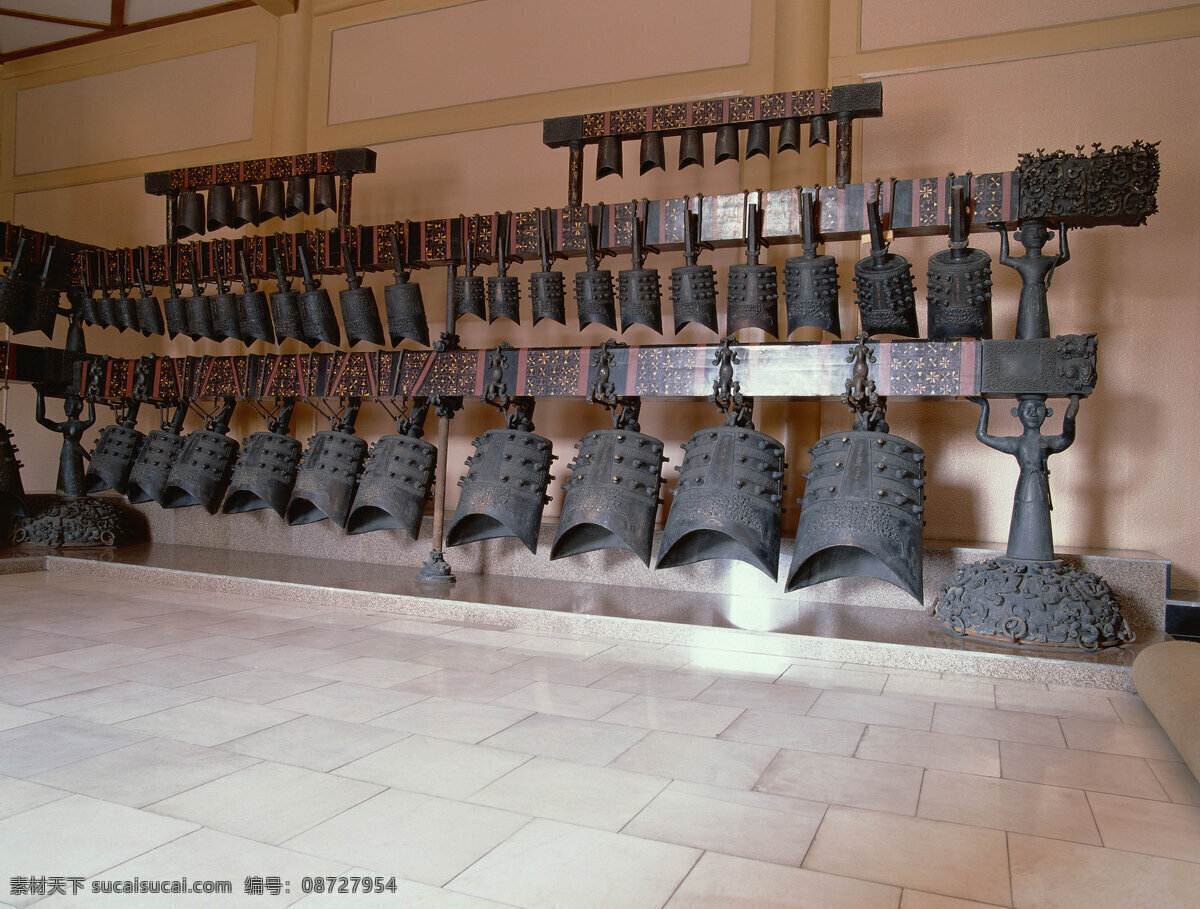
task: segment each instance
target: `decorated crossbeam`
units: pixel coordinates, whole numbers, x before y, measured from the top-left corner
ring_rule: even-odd
[[[230,397],[241,399],[285,397],[387,399],[432,396],[484,397],[489,382],[502,382],[511,396],[586,398],[602,367],[599,347],[506,349],[499,375],[493,373],[492,350],[405,350],[373,352],[155,358],[144,396],[149,401]],[[1035,340],[883,341],[867,345],[877,359],[870,372],[878,394],[896,397],[1000,396],[1035,393],[1051,395],[1091,394],[1096,380],[1094,335],[1074,335]],[[851,376],[854,344],[803,342],[737,346],[738,363],[733,374],[743,394],[761,398],[834,398],[842,395]],[[672,345],[605,348],[612,360],[603,367],[616,395],[650,398],[693,398],[710,396],[719,371],[718,345]],[[100,358],[82,363],[75,378],[80,390],[103,400],[118,400],[132,396],[136,360]]]
[[[493,213],[376,225],[199,242],[200,279],[211,282],[218,266],[224,276],[238,275],[239,254],[244,252],[253,279],[274,277],[274,249],[279,248],[288,276],[301,275],[298,248],[303,246],[313,272],[331,274],[344,270],[339,239],[344,238],[359,271],[394,269],[392,235],[397,234],[402,257],[409,268],[463,261],[468,240],[477,261],[493,262],[503,242],[510,261],[539,256],[541,224],[548,222],[548,246],[555,257],[582,257],[588,224],[597,228],[600,248],[614,255],[629,254],[634,221],[641,209],[645,244],[663,252],[683,249],[688,211],[699,214],[699,240],[719,248],[745,245],[749,205],[755,204],[762,217],[761,239],[768,244],[798,244],[801,240],[800,188],[526,211],[514,213]],[[885,227],[895,237],[947,234],[952,186],[964,186],[970,205],[970,229],[978,232],[999,221],[1012,228],[1022,219],[1039,218],[1069,226],[1140,225],[1155,211],[1159,169],[1157,145],[1135,141],[1132,146],[1022,155],[1017,171],[908,179],[815,188],[820,236],[824,242],[858,238],[868,232],[868,203],[877,198]],[[130,285],[135,264],[146,261],[147,283],[166,285],[168,262],[176,282],[186,274],[185,259],[192,259],[191,246],[168,245],[104,250],[90,262],[77,255],[73,280],[83,281],[85,272],[104,274],[110,286]]]
[[[74,240],[50,234],[6,221],[0,221],[0,260],[12,263],[16,260],[14,278],[33,284],[38,284],[46,267],[49,250],[54,247],[54,256],[49,259],[49,270],[47,274],[47,285],[63,291],[78,275],[78,263],[82,255],[98,248]]]
[[[260,184],[268,180],[285,180],[293,176],[310,177],[326,174],[333,175],[375,173],[376,155],[374,150],[361,147],[295,155],[253,159],[145,173],[145,192],[154,195],[168,195],[220,185]]]

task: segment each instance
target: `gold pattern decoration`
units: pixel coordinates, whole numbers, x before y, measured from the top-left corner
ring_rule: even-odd
[[[524,394],[532,396],[545,395],[572,395],[577,393],[581,360],[579,349],[537,349],[528,351]]]

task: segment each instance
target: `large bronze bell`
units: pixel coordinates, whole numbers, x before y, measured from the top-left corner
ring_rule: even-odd
[[[665,169],[665,151],[662,133],[656,130],[643,132],[640,143],[640,174],[643,175],[654,169]]]
[[[27,238],[23,233],[19,238],[14,255],[5,275],[0,277],[0,320],[15,331],[21,330],[27,321],[28,314],[35,302],[36,286],[21,278],[21,270],[27,245]]]
[[[750,328],[759,329],[773,336],[778,336],[778,289],[777,268],[772,264],[760,264],[761,222],[757,205],[752,203],[748,206],[746,252],[746,263],[731,266],[728,273],[727,306],[727,334]]]
[[[598,323],[615,330],[616,324],[613,283],[611,271],[597,269],[600,256],[597,247],[597,226],[589,223],[585,227],[586,271],[576,273],[574,280],[578,319],[580,330],[592,323]],[[603,223],[603,207],[601,207],[601,223]]]
[[[211,514],[215,514],[221,504],[231,479],[233,465],[238,451],[238,442],[228,437],[229,424],[236,402],[233,397],[226,397],[220,409],[206,421],[205,429],[195,431],[186,437],[183,448],[172,465],[160,504],[166,509],[201,505]]]
[[[243,442],[222,508],[224,514],[246,513],[271,507],[282,518],[286,511],[296,479],[301,452],[301,443],[288,435],[291,418],[296,401],[289,398],[269,421],[267,430],[253,433]]]
[[[206,227],[211,232],[225,227],[234,226],[235,214],[235,209],[232,190],[230,186],[223,184],[216,184],[208,188]]]
[[[341,251],[348,282],[347,288],[339,291],[339,301],[348,344],[351,348],[360,341],[365,341],[371,344],[380,345],[384,343],[383,328],[374,294],[372,288],[362,286],[347,245],[343,239],[341,243]]]
[[[514,276],[507,276],[508,244],[509,227],[511,212],[498,216],[498,237],[496,248],[497,275],[489,277],[487,281],[489,324],[500,318],[506,318],[520,325],[519,288],[519,280]]]
[[[24,517],[30,515],[19,470],[23,465],[16,457],[18,450],[12,442],[12,432],[4,425],[0,423],[0,515]]]
[[[333,173],[317,174],[313,180],[313,186],[312,211],[314,215],[327,210],[337,211],[338,207],[336,177]]]
[[[398,226],[391,237],[394,266],[394,283],[385,287],[385,308],[387,315],[389,340],[394,347],[406,338],[411,339],[424,346],[430,346],[428,322],[423,301],[420,285],[410,281],[410,275],[400,252]]]
[[[536,553],[543,509],[549,499],[545,494],[550,478],[550,464],[553,459],[550,440],[531,432],[518,429],[492,429],[472,442],[477,452],[467,459],[468,473],[458,481],[463,490],[446,538],[447,547],[501,537],[517,537],[532,553]]]
[[[541,262],[541,270],[530,274],[530,292],[533,321],[535,326],[544,318],[565,325],[565,279],[563,273],[550,270],[553,259],[551,235],[550,210],[539,211],[539,250]]]
[[[798,327],[814,327],[840,336],[840,317],[838,301],[838,275],[836,258],[829,255],[816,255],[816,249],[821,240],[816,228],[815,199],[813,191],[805,190],[800,193],[800,206],[803,255],[787,258],[784,269],[784,282],[788,336]]]
[[[483,277],[474,275],[474,242],[467,236],[464,240],[465,251],[464,274],[454,278],[454,302],[456,319],[470,314],[486,321],[486,299],[485,282]]]
[[[214,255],[213,263],[217,292],[211,298],[211,309],[215,336],[220,339],[242,340],[242,333],[237,295],[231,292],[220,269],[219,257]]]
[[[270,294],[270,308],[276,337],[279,342],[291,338],[307,343],[299,307],[299,293],[291,289],[291,284],[284,267],[280,248],[276,245],[273,251],[278,290]]]
[[[657,269],[644,268],[646,249],[643,244],[644,225],[639,206],[631,225],[631,256],[633,268],[620,271],[618,275],[618,291],[622,333],[634,324],[644,324],[658,333],[662,333],[662,315],[660,277]]]
[[[871,335],[890,333],[907,337],[917,337],[919,332],[916,319],[915,290],[910,264],[906,258],[888,251],[888,246],[883,240],[882,226],[879,214],[879,192],[868,205],[868,221],[871,240],[871,254],[856,263],[854,280],[862,330]]]
[[[426,503],[430,496],[436,470],[437,448],[421,439],[423,421],[428,405],[424,400],[414,410],[414,416],[400,421],[397,433],[383,436],[372,446],[363,468],[346,528],[348,533],[357,534],[388,529],[402,529],[414,540],[418,537]]]
[[[283,181],[278,179],[263,181],[260,197],[259,210],[259,224],[277,218],[284,218],[286,209],[286,191]]]
[[[230,226],[240,228],[249,225],[257,226],[260,222],[259,196],[257,186],[251,183],[244,183],[237,186],[234,191],[233,202],[233,214]]]
[[[928,266],[927,297],[927,337],[931,339],[959,338],[963,337],[987,339],[992,338],[991,281],[990,257],[984,250],[969,247],[969,216],[965,187],[956,184],[952,188],[949,240],[949,248],[931,255]]]
[[[284,212],[286,217],[290,218],[299,214],[308,214],[310,206],[309,180],[307,176],[299,175],[294,175],[288,179]]]
[[[301,525],[329,519],[339,527],[345,527],[354,498],[357,481],[367,449],[367,442],[353,434],[361,399],[352,398],[344,414],[333,419],[330,430],[323,430],[311,437],[300,466],[285,517],[289,525]]]
[[[244,292],[238,298],[238,310],[239,322],[244,340],[248,344],[255,340],[260,340],[270,344],[275,344],[275,334],[271,320],[269,304],[266,295],[256,288],[251,277],[244,249],[239,251],[239,261]]]
[[[746,562],[774,579],[778,570],[782,505],[783,445],[769,436],[750,427],[722,426],[699,431],[684,446],[685,454],[672,505],[666,523],[656,568],[663,569],[711,559],[731,559]]]
[[[87,472],[84,478],[84,492],[88,494],[110,489],[122,494],[126,493],[131,472],[145,441],[145,435],[135,428],[140,402],[135,392],[135,397],[117,409],[117,422],[102,429],[90,458]],[[138,369],[144,369],[139,361]]]
[[[712,265],[697,265],[698,256],[701,245],[699,241],[699,213],[690,211],[685,212],[686,224],[684,243],[685,265],[673,269],[671,273],[671,293],[676,334],[689,323],[700,324],[714,332],[718,332],[716,300],[715,272]]]
[[[599,141],[597,148],[597,156],[596,179],[598,180],[610,175],[622,176],[622,140],[616,136],[604,136]]]
[[[790,591],[836,578],[857,576],[881,578],[922,601],[922,564],[924,453],[915,444],[886,432],[853,430],[824,436],[811,449],[812,454],[786,589]]]
[[[318,285],[311,272],[304,247],[301,243],[297,248],[303,275],[305,289],[299,296],[300,315],[304,334],[309,345],[314,346],[322,340],[334,346],[340,345],[341,333],[332,306],[328,291]]]
[[[579,453],[570,464],[571,476],[565,484],[562,511],[550,556],[552,560],[606,548],[628,549],[649,567],[663,460],[663,442],[631,429],[604,429],[589,433],[575,446]]]
[[[185,239],[191,236],[199,236],[204,234],[206,226],[205,201],[201,193],[194,191],[188,191],[179,194],[177,201],[175,229],[175,239]]]
[[[160,429],[148,433],[129,476],[126,495],[130,503],[137,504],[154,501],[162,505],[162,496],[171,468],[184,446],[181,430],[187,410],[187,404],[179,404],[172,419],[163,421]]]

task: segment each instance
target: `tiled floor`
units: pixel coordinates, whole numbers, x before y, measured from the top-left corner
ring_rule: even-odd
[[[49,572],[0,576],[0,904],[160,906],[776,906],[926,909],[976,906],[1193,907],[1200,892],[1200,788],[1136,695],[655,644],[573,637],[359,612]],[[231,880],[231,897],[93,895],[93,882],[184,878]],[[396,876],[395,894],[304,894],[304,877]],[[12,894],[13,878],[86,877],[86,894],[40,896]],[[281,894],[246,894],[246,877],[279,878]]]

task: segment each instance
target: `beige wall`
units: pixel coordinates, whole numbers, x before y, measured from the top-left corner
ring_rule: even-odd
[[[1073,260],[1057,274],[1050,298],[1054,330],[1100,332],[1099,390],[1081,409],[1079,442],[1054,460],[1055,530],[1059,545],[1149,550],[1174,561],[1177,585],[1195,588],[1200,574],[1200,521],[1178,476],[1194,459],[1181,405],[1200,396],[1194,337],[1200,270],[1187,217],[1199,194],[1192,155],[1200,130],[1186,112],[1200,37],[1198,5],[1134,0],[1010,3],[1002,23],[983,0],[762,0],[581,4],[536,0],[379,0],[301,0],[299,13],[279,19],[255,8],[6,65],[0,71],[0,217],[107,246],[161,239],[162,202],[139,191],[144,170],[364,144],[379,151],[379,173],[355,181],[355,217],[364,223],[563,204],[567,153],[543,148],[539,128],[544,117],[697,97],[791,89],[869,79],[884,81],[885,116],[858,129],[857,179],[1011,169],[1022,150],[1163,139],[1160,212],[1142,229],[1102,228],[1072,235]],[[1005,538],[1016,468],[973,440],[976,409],[964,401],[895,405],[892,428],[927,448],[930,469],[928,538],[987,542]],[[826,181],[828,161],[822,151],[637,177],[632,144],[626,151],[628,177],[594,182],[588,153],[584,200],[608,202]],[[807,444],[848,422],[841,406],[767,401],[759,407],[757,424],[789,445],[789,495],[800,494]],[[30,390],[14,387],[3,396],[3,419],[15,430],[31,490],[52,485],[55,441],[32,424]],[[572,442],[605,417],[580,404],[539,405],[537,427],[554,438],[561,481]],[[643,426],[675,445],[715,418],[708,405],[646,405]],[[456,421],[450,455],[452,481],[478,432],[497,423],[494,412],[474,402]],[[547,322],[502,333],[516,345],[576,343],[580,333]],[[996,333],[1012,334],[1018,283],[996,265]],[[146,351],[141,338],[90,329],[89,350],[126,356]],[[842,324],[854,325],[850,275],[858,244],[836,244],[843,275]],[[895,244],[914,264],[921,300],[925,259],[942,244],[928,238]],[[432,325],[443,319],[444,276],[420,273]],[[156,342],[161,353],[235,353],[240,346]],[[469,346],[492,345],[501,335],[470,319],[459,331]],[[359,427],[369,437],[389,429],[378,408],[368,408]],[[301,438],[322,423],[305,408],[293,429]],[[659,337],[638,327],[624,340],[653,344]],[[704,343],[707,333],[692,326],[677,340]],[[709,258],[721,270],[738,258],[727,250]],[[993,430],[1008,432],[1013,424],[1001,406]],[[328,213],[287,228],[329,226]],[[996,255],[997,238],[982,234],[975,242]],[[592,326],[582,341],[597,344],[608,332]],[[247,408],[236,432],[259,427]],[[666,274],[681,258],[650,260]],[[779,264],[795,250],[772,249],[769,257]]]

